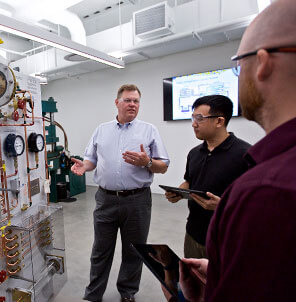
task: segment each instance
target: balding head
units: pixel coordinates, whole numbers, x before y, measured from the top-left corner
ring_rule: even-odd
[[[237,54],[242,55],[251,52],[257,51],[256,55],[248,56],[239,60],[241,71],[239,79],[239,100],[245,117],[258,123],[265,129],[267,133],[281,124],[290,119],[296,117],[296,104],[295,100],[296,90],[295,80],[296,74],[296,52],[277,52],[269,53],[266,49],[279,47],[296,46],[296,0],[278,0],[272,4],[254,19],[244,34],[239,48]]]
[[[254,20],[247,29],[244,35],[238,51],[238,54],[256,50],[262,48],[266,48],[282,46],[296,46],[296,0],[279,0],[274,2],[261,13]]]

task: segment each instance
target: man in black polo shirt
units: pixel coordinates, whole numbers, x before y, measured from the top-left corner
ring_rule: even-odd
[[[185,181],[179,186],[182,188],[205,191],[210,199],[207,200],[192,193],[193,200],[188,200],[189,214],[187,221],[184,247],[184,256],[187,258],[206,258],[205,241],[210,220],[222,194],[228,186],[237,178],[247,170],[247,164],[242,158],[250,146],[247,142],[237,138],[233,133],[228,133],[226,127],[232,115],[233,105],[229,98],[221,95],[212,95],[199,98],[193,104],[192,124],[196,137],[204,142],[191,150],[188,155],[187,160],[186,171],[184,177]],[[166,192],[166,196],[169,201],[174,203],[182,199],[174,193]]]

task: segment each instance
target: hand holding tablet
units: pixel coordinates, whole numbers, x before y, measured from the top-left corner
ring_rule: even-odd
[[[132,245],[143,260],[145,264],[159,281],[165,289],[164,293],[167,297],[167,292],[176,299],[174,301],[182,302],[185,301],[183,293],[181,289],[183,283],[187,294],[189,293],[188,289],[190,284],[194,285],[194,295],[203,299],[204,290],[206,281],[205,277],[196,272],[196,270],[191,268],[190,262],[188,266],[187,262],[191,259],[187,259],[181,260],[167,245],[159,244],[132,244]],[[203,301],[198,299],[195,301]]]
[[[209,200],[210,198],[211,197],[207,196],[206,192],[202,191],[186,189],[175,187],[168,186],[164,185],[160,185],[158,186],[167,192],[172,192],[179,196],[180,196],[185,199],[194,199],[189,195],[192,193],[193,193],[205,199]]]

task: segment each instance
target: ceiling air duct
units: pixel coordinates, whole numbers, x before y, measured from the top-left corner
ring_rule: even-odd
[[[158,4],[157,4],[133,13],[134,36],[143,40],[169,35],[174,33],[174,22],[173,9],[168,6],[167,2],[163,2]]]

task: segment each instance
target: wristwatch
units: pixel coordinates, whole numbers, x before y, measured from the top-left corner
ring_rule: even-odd
[[[149,161],[145,167],[148,168],[150,168],[152,165],[152,158],[150,157]]]

